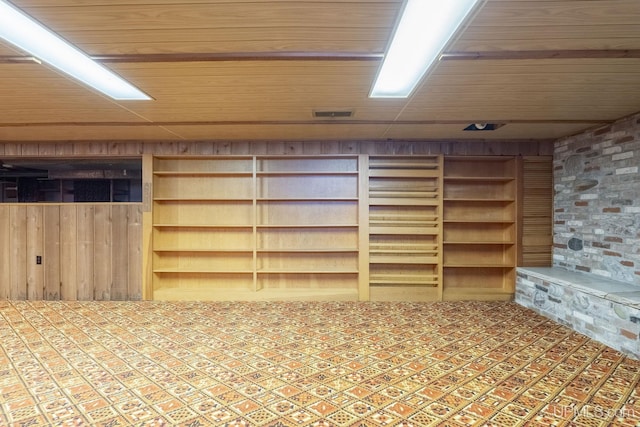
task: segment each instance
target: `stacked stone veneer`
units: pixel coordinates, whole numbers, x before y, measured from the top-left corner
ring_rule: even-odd
[[[517,302],[633,357],[640,357],[640,114],[600,128],[556,141],[554,151],[554,229],[553,268],[518,268],[515,298]]]
[[[515,301],[520,304],[624,353],[636,359],[640,359],[640,288],[634,285],[602,278],[592,274],[579,273],[556,267],[552,268],[536,267],[519,267],[517,273]]]
[[[557,141],[554,150],[554,184],[555,188],[554,203],[554,238],[553,261],[555,266],[630,283],[640,285],[640,114],[601,128]]]

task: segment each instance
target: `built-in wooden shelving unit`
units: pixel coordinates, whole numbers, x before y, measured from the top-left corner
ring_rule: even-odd
[[[157,156],[153,161],[152,287],[154,299],[244,300],[265,299],[404,300],[511,299],[514,291],[515,268],[521,255],[522,207],[519,198],[522,191],[522,159],[514,156],[384,155],[345,155]],[[526,189],[545,186],[548,168],[531,157]],[[532,207],[524,210],[535,224],[549,222]],[[542,251],[544,242],[532,239],[531,251]],[[548,195],[540,188],[540,200]]]
[[[238,292],[247,293],[254,290],[254,229],[255,225],[254,202],[254,161],[252,157],[214,158],[188,157],[170,158],[156,157],[154,162],[153,227],[153,267],[154,299],[180,299],[184,296],[197,299],[208,294]]]
[[[447,300],[464,299],[509,299],[513,296],[517,255],[517,165],[516,158],[508,156],[498,157],[463,157],[447,156],[444,161],[444,195],[443,199],[444,219],[443,235],[444,241],[444,281],[443,298]]]
[[[369,267],[370,299],[375,300],[407,300],[416,299],[437,300],[441,298],[442,286],[441,255],[442,251],[441,238],[441,192],[442,168],[440,156],[370,156],[368,173],[369,235]]]
[[[358,156],[308,157],[248,156],[244,157],[156,157],[154,163],[154,185],[153,286],[155,299],[262,299],[298,296],[307,298],[358,299]]]

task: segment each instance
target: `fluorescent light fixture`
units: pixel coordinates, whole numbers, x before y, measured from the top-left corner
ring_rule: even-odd
[[[150,97],[108,69],[93,60],[87,55],[4,0],[0,0],[0,37],[45,63],[67,74],[112,98],[118,100],[150,100]]]
[[[438,58],[450,40],[480,0],[407,0],[405,7],[369,97],[407,98],[427,71]]]

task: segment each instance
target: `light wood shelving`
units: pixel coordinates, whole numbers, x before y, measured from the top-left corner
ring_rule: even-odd
[[[368,187],[369,279],[371,300],[440,300],[442,292],[441,246],[442,169],[441,156],[369,156]]]
[[[224,291],[230,288],[245,293],[254,290],[254,184],[254,162],[252,157],[216,158],[188,157],[170,158],[156,157],[154,161],[153,228],[153,269],[154,299],[180,299],[187,294],[202,296],[213,289]]]
[[[153,247],[154,299],[203,299],[214,300],[237,299],[286,299],[287,292],[296,299],[358,299],[358,156],[305,157],[297,156],[247,156],[243,157],[156,157],[154,167],[154,226]]]
[[[507,300],[513,298],[516,266],[521,258],[523,220],[519,197],[523,190],[521,159],[514,156],[362,155],[292,156],[160,156],[154,158],[152,258],[153,295],[154,299],[245,300],[294,299],[331,300],[396,300],[429,301],[469,299]],[[532,186],[540,193],[545,190],[547,169],[538,168],[534,157],[527,189]],[[534,218],[535,208],[523,209],[532,218],[547,225],[548,217]]]
[[[514,293],[515,269],[517,258],[517,162],[515,157],[508,156],[494,157],[463,157],[447,156],[444,161],[444,189],[443,202],[444,208],[443,229],[444,251],[443,264],[444,272],[443,300],[471,299],[511,299]]]

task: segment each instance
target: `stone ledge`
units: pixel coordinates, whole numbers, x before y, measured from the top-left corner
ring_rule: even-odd
[[[560,268],[518,267],[517,271],[515,299],[517,303],[625,354],[635,359],[640,359],[640,286],[621,282],[584,273],[574,272]]]
[[[640,309],[640,286],[635,285],[600,277],[595,275],[571,271],[558,267],[517,267],[518,272],[538,277],[546,281],[560,285],[570,287],[581,292]]]

